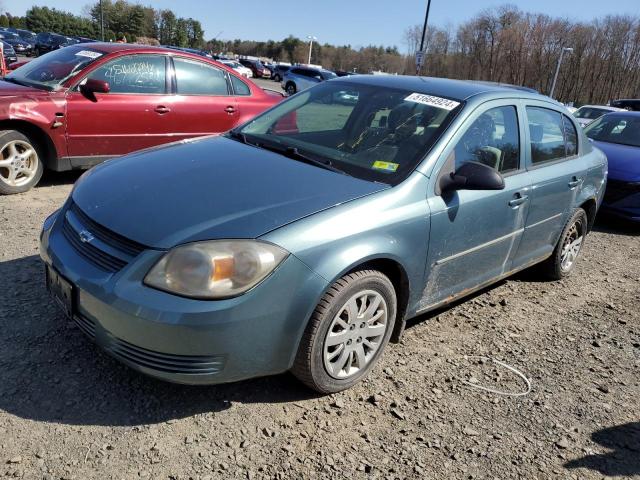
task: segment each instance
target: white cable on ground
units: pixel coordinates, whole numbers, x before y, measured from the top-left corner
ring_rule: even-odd
[[[531,389],[531,382],[525,375],[515,368],[493,358],[481,356],[467,356],[464,358],[476,358],[490,361],[507,369],[514,373],[519,377],[523,379],[527,387],[526,391],[513,393],[511,392],[504,392],[470,382],[464,379],[460,379],[461,382],[471,387],[491,393],[504,396],[524,396],[530,393]]]

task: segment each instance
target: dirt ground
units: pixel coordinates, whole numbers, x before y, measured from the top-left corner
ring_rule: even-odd
[[[45,291],[37,241],[43,219],[63,202],[78,174],[49,175],[40,187],[26,194],[0,198],[0,476],[34,479],[72,479],[343,478],[497,479],[640,478],[640,228],[599,220],[584,249],[574,276],[556,283],[539,282],[533,272],[525,272],[452,307],[412,321],[400,345],[391,345],[370,378],[347,392],[320,398],[304,388],[289,374],[221,386],[189,387],[162,383],[133,372],[101,352],[60,313]],[[479,390],[478,385],[525,395],[505,396]],[[531,383],[530,393],[523,378],[488,357],[518,369]]]

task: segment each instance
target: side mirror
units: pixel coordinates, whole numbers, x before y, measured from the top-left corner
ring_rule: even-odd
[[[109,83],[105,81],[94,79],[87,79],[85,83],[80,85],[80,90],[83,94],[91,97],[96,93],[109,93],[110,89]]]
[[[476,162],[468,162],[459,167],[458,170],[442,177],[440,186],[442,191],[461,190],[501,190],[505,188],[504,179],[501,174],[491,167],[482,163]]]

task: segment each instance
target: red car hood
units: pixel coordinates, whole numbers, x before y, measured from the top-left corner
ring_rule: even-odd
[[[6,81],[2,80],[0,83],[0,97],[15,96],[20,96],[45,95],[49,93],[48,91],[20,85]]]

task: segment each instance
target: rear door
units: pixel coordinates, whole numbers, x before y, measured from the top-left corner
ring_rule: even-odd
[[[175,94],[170,106],[171,110],[171,126],[177,137],[186,138],[221,133],[233,128],[237,124],[239,117],[238,104],[230,85],[226,71],[211,64],[190,58],[175,56],[172,60],[175,73]]]
[[[71,157],[92,157],[120,155],[173,140],[172,115],[170,109],[172,98],[168,91],[166,55],[156,54],[133,54],[117,57],[97,66],[84,78],[91,78],[108,82],[110,86],[110,93],[98,93],[89,97],[80,92],[78,86],[70,90],[67,96],[66,129],[68,152]]]
[[[567,116],[542,102],[527,102],[525,110],[527,126],[526,132],[527,138],[526,160],[532,187],[530,198],[531,203],[524,233],[514,265],[515,268],[534,263],[551,254],[559,237],[561,231],[569,215],[577,193],[586,173],[578,154],[578,137],[575,125]]]
[[[480,162],[493,167],[504,177],[505,186],[504,190],[459,190],[440,193],[436,190],[429,200],[431,215],[431,233],[426,274],[427,278],[420,309],[426,309],[482,285],[487,284],[509,272],[523,232],[529,206],[530,183],[528,174],[524,168],[522,142],[523,125],[518,119],[521,113],[515,100],[502,100],[485,103],[475,110],[444,151],[440,159],[442,166],[433,181],[437,184],[439,176],[448,174],[469,161]]]

